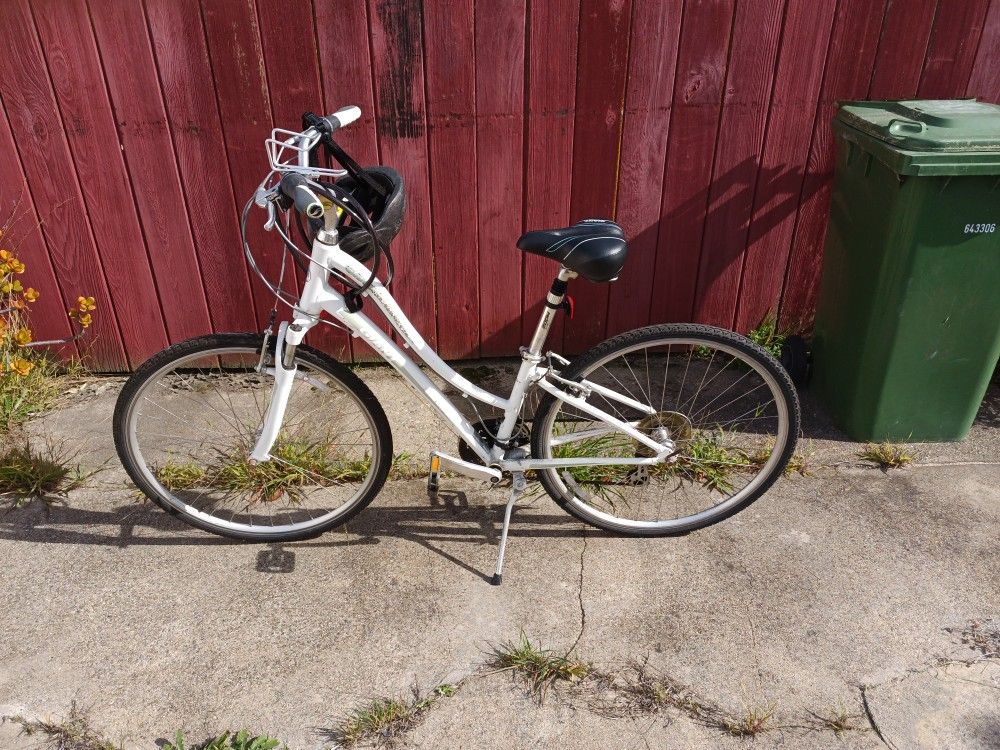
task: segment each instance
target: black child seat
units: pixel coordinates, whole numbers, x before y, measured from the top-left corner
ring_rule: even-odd
[[[601,219],[585,219],[569,227],[557,229],[530,231],[521,236],[516,245],[523,251],[558,261],[564,266],[593,282],[603,282],[615,280],[622,268],[627,256],[627,245],[622,228],[613,221]]]

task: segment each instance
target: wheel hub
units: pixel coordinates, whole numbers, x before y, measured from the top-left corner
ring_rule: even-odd
[[[693,432],[692,425],[688,417],[677,411],[661,411],[643,418],[636,426],[639,431],[644,432],[653,440],[665,446],[672,441],[676,451],[683,449],[691,439]],[[637,457],[652,457],[656,455],[655,451],[642,443],[635,441]]]

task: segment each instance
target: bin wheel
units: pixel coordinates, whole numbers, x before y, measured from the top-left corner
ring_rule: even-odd
[[[798,387],[804,386],[808,381],[811,375],[811,358],[809,349],[803,337],[797,335],[793,335],[788,337],[782,346],[780,358],[780,362],[789,374],[794,384]]]

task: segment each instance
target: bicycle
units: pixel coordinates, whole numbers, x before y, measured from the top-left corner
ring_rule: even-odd
[[[588,219],[564,228],[527,232],[516,242],[522,251],[553,259],[559,266],[530,343],[520,349],[521,362],[509,397],[498,396],[469,381],[440,358],[414,328],[388,290],[394,271],[389,243],[399,230],[405,207],[402,177],[388,167],[361,168],[332,138],[333,133],[361,117],[358,107],[348,107],[324,118],[307,113],[300,132],[275,129],[266,143],[271,170],[242,212],[241,231],[247,261],[276,297],[265,332],[213,334],[174,344],[140,366],[123,387],[114,413],[114,438],[121,462],[139,489],[165,510],[206,531],[248,541],[286,541],[310,538],[351,519],[379,493],[393,462],[391,429],[379,401],[352,370],[302,340],[319,323],[345,327],[389,363],[460,439],[458,455],[432,450],[427,487],[435,495],[444,470],[497,484],[508,475],[511,481],[492,584],[500,584],[512,511],[533,475],[555,502],[578,519],[612,533],[643,536],[681,534],[714,524],[749,506],[781,476],[795,448],[800,414],[795,388],[779,362],[760,346],[731,331],[695,324],[654,325],[614,336],[571,361],[543,348],[555,315],[572,307],[567,284],[578,276],[598,284],[614,280],[624,265],[628,246],[621,227],[609,220]],[[263,275],[247,240],[247,217],[255,206],[267,211],[266,230],[277,230],[284,247],[278,284]],[[409,351],[465,398],[498,409],[503,416],[471,422],[390,335],[375,325],[364,312],[364,303],[373,302]],[[306,273],[298,295],[282,286],[289,257]],[[291,319],[273,328],[279,301],[291,307]],[[541,396],[533,415],[522,414],[529,392]],[[300,249],[292,236],[292,216],[310,251]]]

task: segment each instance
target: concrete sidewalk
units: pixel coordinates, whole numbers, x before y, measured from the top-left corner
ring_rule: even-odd
[[[916,466],[887,473],[862,465],[849,444],[807,402],[804,451],[813,475],[787,478],[749,509],[720,525],[676,539],[622,539],[584,528],[544,496],[525,503],[515,516],[503,587],[489,586],[505,493],[462,479],[446,479],[439,502],[429,503],[422,480],[393,481],[350,526],[309,542],[263,546],[233,543],[188,528],[135,496],[115,462],[61,506],[32,505],[0,517],[0,633],[0,714],[59,718],[74,702],[88,708],[93,727],[127,747],[150,748],[182,727],[193,740],[241,725],[280,738],[293,749],[331,747],[333,729],[347,711],[366,700],[465,679],[455,696],[440,700],[402,744],[415,747],[722,748],[738,746],[804,748],[1000,748],[1000,662],[967,645],[970,622],[999,620],[1000,390],[993,386],[969,441],[959,445],[919,446]],[[776,724],[797,725],[743,741],[695,722],[677,710],[649,716],[610,717],[591,709],[584,688],[554,690],[540,706],[507,674],[480,675],[490,646],[518,637],[521,631],[545,646],[567,650],[609,672],[637,657],[733,713],[753,705],[776,705]],[[120,380],[93,381],[31,429],[85,447],[88,466],[111,460],[110,416]],[[423,457],[444,432],[409,392],[380,367],[360,371],[382,400],[393,425],[396,449]],[[832,732],[801,728],[809,713],[830,714],[842,703],[868,731]],[[502,389],[504,367],[476,365],[478,378]],[[0,727],[2,747],[35,746],[7,725]]]

